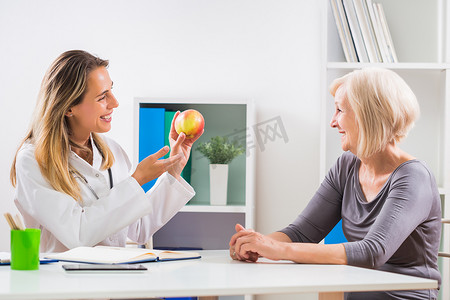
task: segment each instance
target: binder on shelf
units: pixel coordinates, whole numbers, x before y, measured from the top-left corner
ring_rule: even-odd
[[[164,132],[165,110],[164,108],[139,108],[139,161],[141,161],[149,155],[153,154],[159,150],[164,146]],[[155,179],[143,185],[143,189],[147,192],[153,186],[157,179]]]
[[[338,32],[342,46],[345,57],[347,62],[358,62],[358,59],[351,34],[348,26],[348,22],[345,13],[341,0],[330,0],[332,9]]]
[[[390,63],[388,62],[393,62],[390,58],[389,53],[386,42],[378,15],[375,10],[373,0],[366,0],[366,6],[368,10],[370,18],[370,20],[372,25],[380,53],[381,57],[381,62]]]
[[[174,111],[169,110],[165,110],[164,117],[164,144],[168,146],[170,146],[169,140],[169,136],[171,127],[172,120],[176,112]],[[170,152],[164,156],[164,158],[168,158],[170,156]]]
[[[359,23],[356,14],[355,8],[352,0],[342,0],[343,4],[346,14],[350,30],[354,43],[356,51],[359,61],[365,63],[369,62],[369,58],[364,41]]]
[[[170,146],[169,140],[169,136],[171,127],[172,120],[176,112],[174,111],[166,110],[164,116],[164,144]],[[192,153],[187,162],[186,165],[181,173],[181,177],[183,177],[186,182],[190,183],[191,179],[192,165]],[[168,158],[170,154],[170,151],[168,154],[164,156],[164,158]]]
[[[347,62],[378,63],[376,62],[394,63],[398,62],[398,60],[390,32],[384,12],[382,4],[369,0],[330,0],[331,7],[336,24],[338,33]]]
[[[394,46],[390,32],[385,15],[383,7],[381,3],[374,3],[374,7],[379,16],[380,22],[383,32],[387,45],[388,51],[390,58],[391,62],[397,63],[399,61],[398,60]]]
[[[344,235],[342,227],[342,220],[340,220],[335,226],[328,234],[325,238],[324,241],[325,244],[336,244],[348,242]]]
[[[369,57],[369,61],[374,63],[377,62],[381,62],[381,56],[379,51],[377,42],[373,28],[370,19],[369,14],[365,0],[353,0],[353,2],[358,22],[360,26],[361,32],[366,49]]]

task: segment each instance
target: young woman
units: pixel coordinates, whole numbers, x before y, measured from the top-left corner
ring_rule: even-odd
[[[113,83],[107,71],[108,62],[83,51],[74,50],[65,52],[56,59],[47,72],[42,83],[30,129],[16,154],[11,171],[11,180],[15,189],[15,203],[24,218],[26,227],[41,228],[41,252],[57,252],[80,246],[108,245],[115,246],[125,246],[127,238],[143,244],[179,210],[196,193],[179,175],[188,160],[192,145],[201,134],[187,141],[183,133],[178,135],[172,126],[170,137],[171,154],[169,158],[157,160],[169,152],[167,146],[140,162],[131,176],[131,164],[125,152],[117,143],[101,134],[110,131],[113,110],[118,107],[118,102],[112,93]],[[146,193],[140,186],[158,177],[152,189]]]
[[[292,224],[280,231],[266,236],[236,225],[236,233],[230,240],[230,254],[233,259],[255,261],[261,256],[276,260],[285,259],[300,263],[346,264],[440,280],[437,259],[441,228],[441,214],[440,199],[434,176],[425,164],[399,148],[398,143],[406,136],[419,114],[419,107],[415,96],[406,83],[393,71],[372,68],[354,71],[334,81],[331,86],[331,93],[335,98],[335,112],[330,124],[341,134],[341,146],[345,152],[333,166],[306,208]],[[349,293],[346,299],[437,299],[437,290]],[[331,245],[318,244],[341,219],[347,243]]]

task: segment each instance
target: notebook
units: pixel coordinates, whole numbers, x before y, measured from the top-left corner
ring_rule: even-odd
[[[0,265],[10,265],[10,260],[11,256],[10,252],[0,252]],[[58,260],[41,257],[40,260],[40,264],[44,264],[48,263],[57,262]]]
[[[61,253],[55,253],[46,255],[45,258],[62,261],[82,263],[105,264],[124,264],[148,262],[193,259],[201,258],[200,254],[196,252],[186,251],[172,251],[138,248],[120,247],[97,246],[93,247],[77,247]]]

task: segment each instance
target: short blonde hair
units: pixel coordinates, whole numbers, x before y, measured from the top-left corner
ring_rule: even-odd
[[[382,150],[391,142],[398,142],[405,138],[420,114],[420,109],[416,97],[411,89],[401,77],[391,70],[378,68],[365,68],[360,70],[356,70],[342,77],[335,79],[330,87],[330,92],[334,97],[338,88],[342,86],[346,97],[351,107],[355,111],[356,120],[359,125],[359,135],[356,155],[362,157],[368,157]]]

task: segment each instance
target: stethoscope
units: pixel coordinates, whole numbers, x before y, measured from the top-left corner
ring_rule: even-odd
[[[95,197],[97,201],[99,199],[98,195],[92,187],[87,180],[80,172],[71,170],[70,172],[73,174],[74,178],[79,178],[88,188]],[[112,172],[111,168],[108,168],[109,179],[110,183],[110,189],[114,188],[113,187],[113,181]],[[102,152],[100,150],[94,140],[95,147],[96,146],[100,153],[102,157],[104,157]]]
[[[84,176],[81,173],[73,171],[69,171],[74,175],[74,178],[79,178],[91,192],[95,197],[98,201],[99,198],[96,192],[95,191]],[[111,168],[108,168],[109,179],[110,183],[110,187],[112,190],[113,186],[113,180]]]

